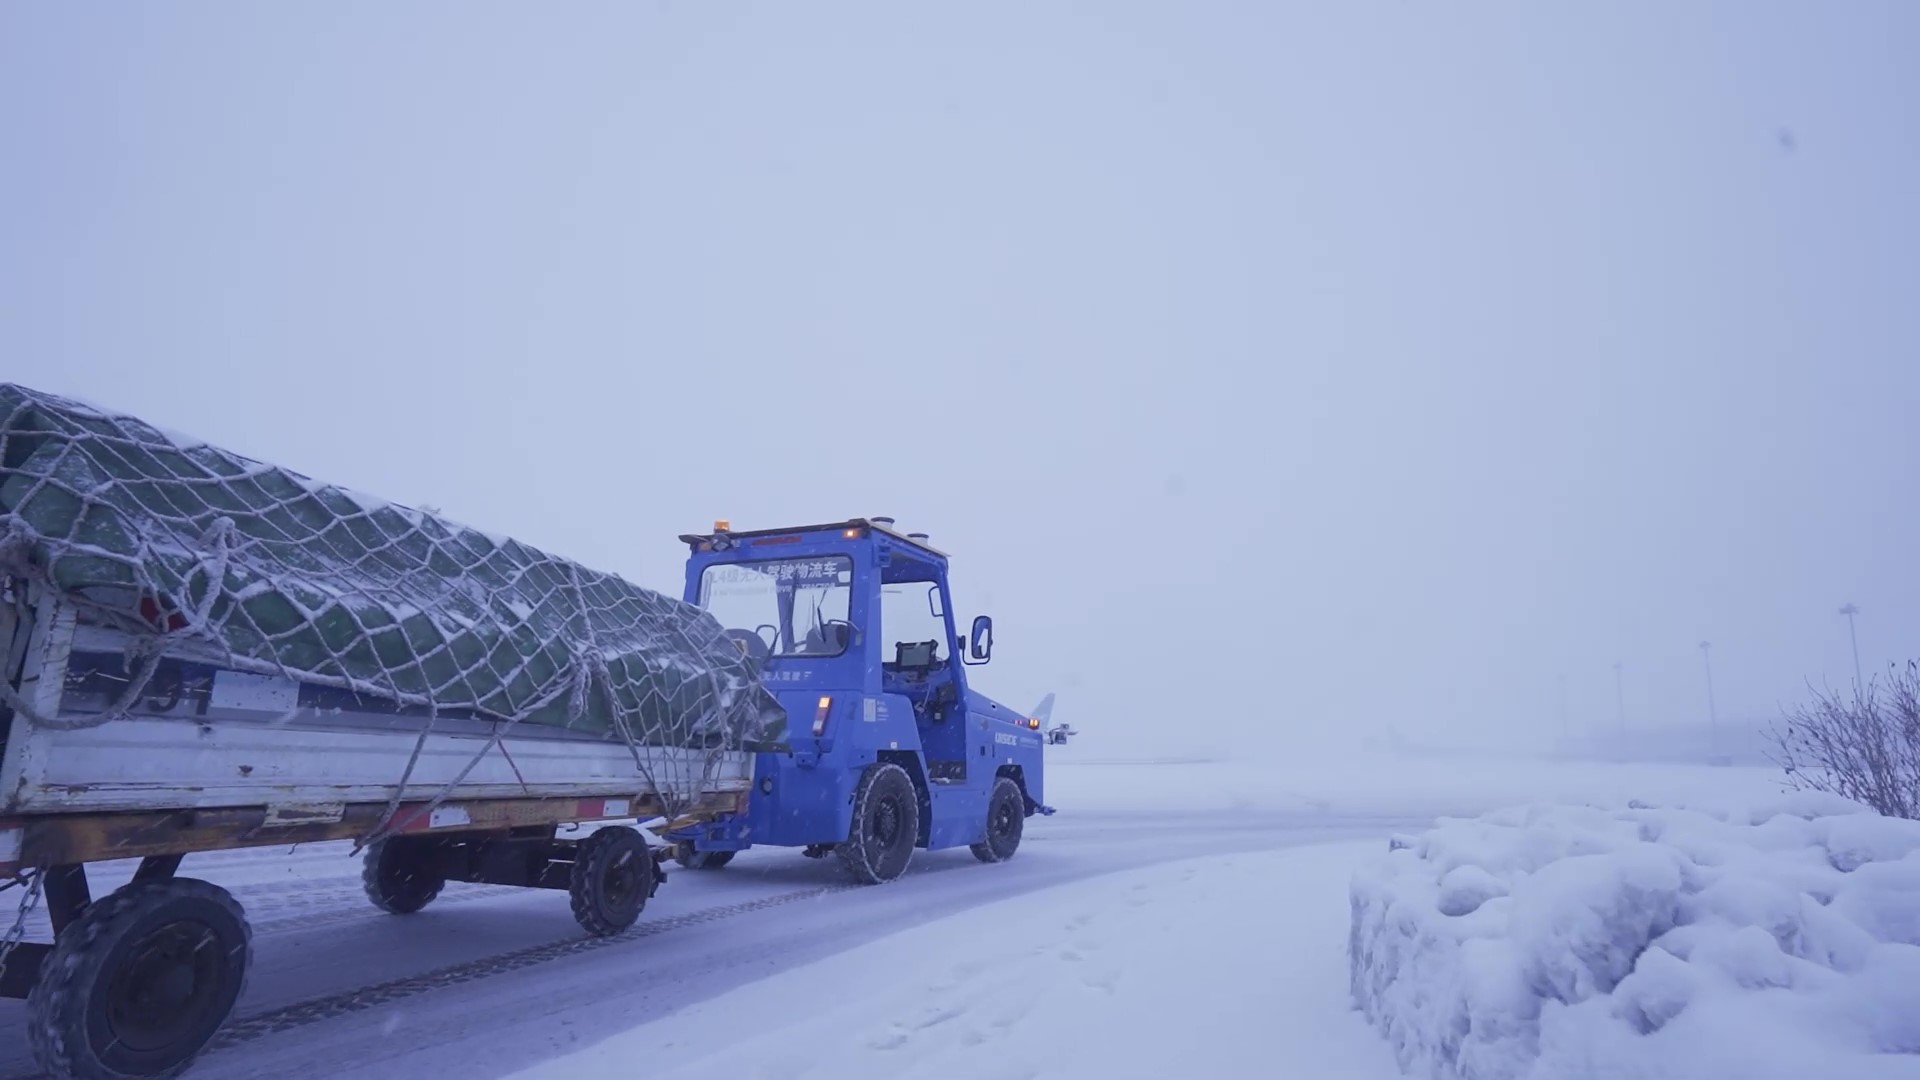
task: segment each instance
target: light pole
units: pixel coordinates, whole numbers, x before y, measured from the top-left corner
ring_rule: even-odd
[[[1848,622],[1853,658],[1856,669],[1856,694],[1864,696],[1866,690],[1862,673],[1862,669],[1859,655],[1855,617],[1859,612],[1858,606],[1850,602],[1839,610],[1840,614],[1846,617]]]
[[[1717,748],[1717,710],[1714,694],[1711,663],[1711,642],[1703,640],[1698,644],[1702,652],[1705,669],[1710,721],[1710,743]]]
[[[1623,668],[1622,662],[1617,661],[1612,665],[1616,678],[1617,712],[1620,734],[1624,738],[1626,731],[1626,717],[1624,701]]]

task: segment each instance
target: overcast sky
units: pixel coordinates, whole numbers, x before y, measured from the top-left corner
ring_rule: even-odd
[[[1554,727],[1556,675],[1566,673],[1575,724],[1612,723],[1616,658],[1635,723],[1705,723],[1699,639],[1711,638],[1722,713],[1765,716],[1812,680],[1844,684],[1852,672],[1841,603],[1856,600],[1866,665],[1920,657],[1920,198],[1920,6],[1904,3],[1526,5],[1294,4],[327,4],[60,5],[0,2],[0,377],[88,398],[316,476],[417,504],[678,593],[681,533],[725,516],[742,528],[890,513],[954,553],[962,612],[996,616],[998,654],[979,685],[1020,708],[1057,688],[1058,716],[1121,748],[1339,738],[1396,727],[1410,737],[1487,739]]]

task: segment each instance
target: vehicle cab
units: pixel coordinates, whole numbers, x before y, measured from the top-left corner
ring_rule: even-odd
[[[994,795],[1017,787],[1020,817],[1044,810],[1041,721],[994,701],[970,687],[969,673],[991,661],[993,621],[983,614],[969,621],[964,635],[955,620],[948,578],[949,558],[922,535],[898,532],[889,518],[862,519],[789,529],[738,531],[719,521],[711,533],[682,536],[689,547],[684,599],[712,615],[757,668],[760,680],[788,713],[788,749],[757,754],[753,797],[746,818],[713,823],[695,836],[674,836],[697,852],[732,852],[754,844],[801,846],[821,855],[849,838],[862,781],[876,765],[895,764],[911,778],[918,811],[914,816],[916,847],[979,845],[987,836]]]

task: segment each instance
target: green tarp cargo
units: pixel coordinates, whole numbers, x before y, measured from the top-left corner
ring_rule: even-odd
[[[786,717],[717,620],[692,605],[514,541],[491,536],[422,511],[395,506],[167,432],[133,418],[11,384],[0,384],[0,574],[60,590],[98,619],[152,638],[185,637],[218,649],[234,666],[352,690],[416,709],[467,710],[501,720],[562,727],[655,747],[784,748]]]

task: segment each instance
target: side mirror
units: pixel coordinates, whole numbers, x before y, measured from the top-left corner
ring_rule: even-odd
[[[971,665],[984,664],[990,660],[992,648],[992,621],[989,616],[980,615],[973,621],[970,635],[969,652],[966,662]]]

